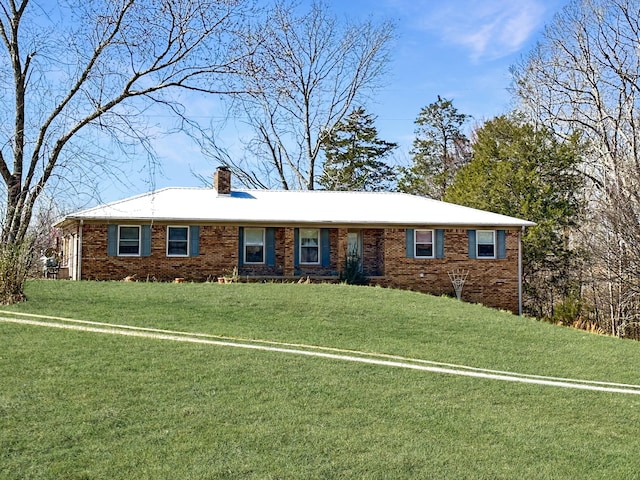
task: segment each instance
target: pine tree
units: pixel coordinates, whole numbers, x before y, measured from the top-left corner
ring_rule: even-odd
[[[437,101],[422,109],[415,122],[417,126],[411,152],[413,164],[410,168],[401,168],[398,186],[399,190],[408,193],[439,199],[443,198],[458,169],[467,163],[470,158],[470,142],[462,131],[462,127],[470,116],[460,113],[453,105],[452,100],[442,99],[439,95]]]
[[[375,118],[365,112],[363,108],[359,107],[352,111],[344,121],[337,123],[331,131],[322,141],[322,147],[325,157],[323,172],[318,182],[325,190],[358,191],[377,191],[390,190],[394,177],[394,169],[383,161],[397,146],[397,144],[379,139],[377,131],[374,125]]]

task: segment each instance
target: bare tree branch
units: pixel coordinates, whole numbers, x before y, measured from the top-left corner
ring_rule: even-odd
[[[245,146],[254,157],[247,167],[247,176],[253,178],[259,170],[273,173],[281,187],[287,189],[314,189],[316,185],[316,173],[321,166],[321,145],[323,137],[354,108],[356,102],[361,103],[378,86],[388,61],[388,49],[393,36],[393,26],[389,23],[375,24],[368,22],[353,25],[340,23],[321,2],[313,3],[308,11],[299,14],[294,5],[279,1],[265,19],[247,33],[247,43],[255,53],[243,66],[244,73],[236,89],[248,92],[234,97],[236,112],[255,133]]]
[[[250,54],[238,40],[251,6],[244,0],[111,0],[81,0],[40,5],[36,0],[0,0],[0,36],[4,48],[0,52],[0,77],[12,78],[12,91],[0,83],[0,93],[7,101],[0,103],[0,118],[12,119],[13,129],[0,129],[0,173],[7,189],[6,209],[2,226],[2,242],[20,241],[26,234],[37,200],[58,168],[81,169],[98,165],[94,160],[96,153],[82,133],[94,132],[97,137],[105,135],[116,143],[121,142],[122,132],[129,131],[123,137],[144,138],[144,112],[150,105],[167,106],[173,114],[181,109],[175,93],[180,90],[197,94],[227,94],[222,78],[237,74]],[[103,157],[101,167],[106,171],[116,164]],[[85,148],[70,148],[79,141]]]
[[[585,152],[584,170],[594,182],[590,190],[591,220],[578,235],[584,249],[593,253],[589,274],[595,302],[604,302],[595,306],[613,334],[619,334],[622,323],[640,321],[640,285],[637,280],[640,269],[640,147],[640,126],[637,121],[640,107],[640,10],[635,0],[572,0],[547,29],[539,45],[522,63],[514,68],[514,89],[521,100],[523,109],[532,118],[565,135],[580,131],[590,148]]]

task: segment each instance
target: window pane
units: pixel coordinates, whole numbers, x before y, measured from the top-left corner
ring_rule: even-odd
[[[495,237],[495,231],[477,231],[477,257],[495,257],[495,247],[494,243]]]
[[[416,244],[416,251],[415,253],[417,257],[432,257],[433,255],[433,246],[430,244]]]
[[[245,263],[264,263],[263,254],[264,250],[262,246],[258,246],[246,245],[245,248]]]
[[[432,243],[433,236],[433,232],[429,230],[430,231],[425,231],[417,230],[415,236],[416,234],[416,243]]]
[[[139,227],[120,227],[120,240],[133,240],[138,241],[139,237]]]
[[[415,230],[415,257],[433,257],[433,230]]]
[[[301,263],[318,263],[318,247],[302,247],[301,250],[301,260],[300,258]]]
[[[494,257],[494,245],[492,244],[479,245],[481,244],[478,245],[478,256],[481,257]]]
[[[134,226],[132,227],[124,226],[119,228],[119,232],[118,255],[139,255],[140,252],[139,247],[139,241],[140,227]]]
[[[264,229],[260,228],[245,228],[244,233],[245,231],[245,244],[250,245],[263,245]]]
[[[300,237],[300,263],[318,263],[319,259],[319,229],[300,229],[299,233]]]
[[[493,244],[494,242],[494,232],[492,231],[478,231],[477,234],[477,240],[478,244],[486,244],[488,243]]]
[[[122,244],[121,242],[119,249],[119,254],[130,255],[138,255],[139,253],[139,247],[137,243],[135,244]]]
[[[300,241],[302,246],[319,246],[319,230],[315,229],[300,229]]]
[[[180,241],[187,241],[188,237],[188,227],[169,227],[169,240]]]
[[[181,255],[185,256],[188,254],[187,247],[187,243],[183,241],[174,242],[169,240],[168,244],[168,248],[167,255]]]
[[[188,227],[168,227],[167,255],[172,256],[188,256]]]

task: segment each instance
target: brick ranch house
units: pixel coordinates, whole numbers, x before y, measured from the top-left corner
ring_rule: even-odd
[[[469,271],[461,299],[515,312],[521,310],[521,231],[534,223],[515,218],[402,193],[308,191],[231,190],[231,171],[220,167],[214,174],[214,188],[168,188],[80,211],[66,216],[55,225],[62,230],[63,246],[61,270],[74,280],[120,280],[135,275],[138,280],[152,279],[166,281],[181,277],[189,281],[205,281],[231,272],[235,267],[242,281],[307,278],[337,282],[348,253],[357,255],[362,269],[372,284],[414,290],[437,295],[454,293],[449,273],[456,270]]]

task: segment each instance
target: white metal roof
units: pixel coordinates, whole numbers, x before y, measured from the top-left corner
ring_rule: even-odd
[[[118,221],[135,221],[260,224],[308,224],[400,226],[518,227],[530,226],[534,223],[516,218],[403,193],[378,192],[295,191],[273,190],[235,190],[229,195],[218,195],[214,188],[167,188],[84,210],[68,215],[58,223],[59,226],[76,220],[113,222]]]

